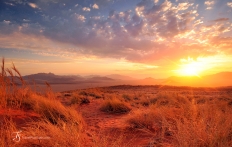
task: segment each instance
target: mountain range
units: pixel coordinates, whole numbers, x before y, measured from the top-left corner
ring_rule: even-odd
[[[191,76],[181,77],[173,76],[168,78],[162,79],[157,79],[150,77],[148,77],[144,79],[138,79],[127,76],[115,74],[103,76],[95,75],[86,76],[74,75],[66,75],[62,76],[60,75],[56,75],[53,73],[40,73],[23,76],[23,79],[28,83],[45,84],[43,83],[48,82],[50,84],[72,84],[93,83],[107,83],[111,85],[127,84],[136,85],[164,85],[183,86],[204,87],[211,87],[228,86],[232,86],[232,72],[223,72],[215,74],[200,77],[196,76]]]

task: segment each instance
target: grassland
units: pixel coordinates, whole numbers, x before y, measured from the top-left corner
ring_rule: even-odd
[[[103,147],[114,146],[112,147],[131,146],[153,146],[194,147],[232,147],[232,88],[228,87],[214,88],[199,88],[185,87],[163,86],[134,86],[126,85],[107,87],[83,89],[56,93],[52,92],[51,86],[47,83],[47,91],[43,94],[33,91],[21,77],[20,73],[14,66],[10,69],[4,68],[4,59],[2,62],[2,72],[0,78],[0,147],[29,147],[33,146],[40,147],[80,147],[84,146]],[[20,86],[15,83],[16,79],[21,81]],[[16,139],[17,131],[20,131],[18,138]]]

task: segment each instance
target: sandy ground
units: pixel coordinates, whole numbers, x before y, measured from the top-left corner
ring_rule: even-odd
[[[96,89],[85,90],[85,91],[90,93],[94,91],[95,92],[103,97],[97,99],[93,97],[89,97],[90,103],[80,105],[76,107],[77,112],[81,114],[85,122],[83,131],[85,143],[84,146],[107,146],[107,143],[128,146],[155,146],[153,143],[159,139],[158,133],[150,132],[144,129],[135,129],[130,127],[127,122],[128,118],[134,114],[138,110],[137,106],[133,106],[132,110],[128,113],[124,114],[111,114],[104,112],[100,111],[100,107],[104,100],[104,96],[102,95],[108,96],[111,94],[118,96],[122,96],[124,94],[132,94],[136,96],[142,95],[146,98],[151,98],[155,97],[158,92],[161,91],[160,87],[135,87],[125,86],[121,87],[98,88]],[[190,96],[199,97],[203,96],[210,99],[222,95],[232,95],[232,89],[199,89],[183,88],[169,87],[169,89],[163,88],[162,90],[166,92],[177,92],[186,96]],[[10,116],[17,124],[19,128],[24,125],[28,122],[33,121],[39,118],[40,116],[34,112],[21,110],[16,110],[9,109],[5,110],[0,110],[0,120],[3,120],[3,116]],[[65,105],[69,105],[70,100],[74,94],[78,95],[79,92],[84,90],[77,90],[75,91],[68,91],[61,93],[59,93],[57,98]],[[139,111],[148,111],[148,107],[139,106]],[[227,100],[224,97],[222,100],[223,101]]]
[[[85,104],[80,106],[77,111],[81,113],[85,121],[87,126],[85,131],[90,141],[88,145],[90,145],[92,140],[92,144],[94,145],[94,141],[96,140],[100,141],[98,137],[105,136],[109,137],[110,140],[124,144],[126,146],[128,143],[128,146],[148,146],[149,143],[154,136],[150,133],[149,132],[145,132],[142,130],[136,130],[136,131],[132,129],[127,125],[126,121],[130,115],[134,112],[132,111],[127,114],[110,114],[103,112],[100,111],[100,106],[103,100],[102,99],[98,99],[96,100],[91,100],[90,104]],[[100,140],[103,144],[104,144],[104,140]]]

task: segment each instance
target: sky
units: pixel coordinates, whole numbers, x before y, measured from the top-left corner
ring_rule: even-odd
[[[163,78],[171,76],[190,76],[195,75],[200,76],[228,71],[232,71],[232,0],[0,0],[0,56],[5,58],[7,66],[11,67],[12,61],[23,75],[32,74],[42,72],[46,73],[51,72],[60,75],[102,75],[115,74],[128,75],[132,77],[146,77]]]

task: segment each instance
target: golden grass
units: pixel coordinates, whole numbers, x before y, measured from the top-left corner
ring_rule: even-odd
[[[104,101],[101,106],[100,110],[104,112],[115,114],[121,114],[130,112],[131,109],[126,102],[123,102],[118,99],[114,98],[113,99],[109,99]]]
[[[102,130],[99,130],[97,133],[93,134],[92,135],[93,141],[92,146],[97,147],[130,147],[134,147],[135,142],[134,141],[136,140],[136,136],[132,134],[128,137],[128,136],[125,132],[117,130],[112,129],[111,131],[106,132]]]
[[[213,102],[206,102],[202,104],[192,103],[185,97],[179,97],[175,94],[163,94],[157,96],[157,103],[154,105],[149,107],[149,111],[144,111],[146,112],[139,111],[129,118],[128,118],[127,122],[132,128],[139,129],[144,129],[155,135],[153,136],[158,136],[162,141],[158,142],[159,146],[171,140],[170,145],[176,146],[187,147],[204,146],[211,147],[220,146],[227,147],[232,146],[232,115],[230,107],[226,106],[222,109],[218,105],[217,101]],[[154,144],[158,145],[157,144],[154,138]]]
[[[3,123],[0,127],[1,128],[0,137],[1,137],[0,144],[1,147],[21,147],[42,146],[50,147],[59,146],[68,146],[79,147],[81,143],[81,139],[80,130],[76,129],[80,127],[76,125],[67,124],[62,122],[56,125],[50,124],[52,123],[45,121],[47,120],[42,120],[34,122],[27,123],[25,127],[18,129],[16,125],[13,121],[9,119],[4,122]],[[13,141],[15,137],[17,131],[21,131],[20,136],[20,140],[19,142]]]
[[[3,147],[10,147],[14,146],[13,147],[17,145],[17,143],[13,141],[12,140],[12,133],[16,131],[17,129],[16,125],[12,120],[10,117],[4,117],[0,122],[0,146]]]
[[[26,84],[19,72],[13,64],[12,69],[5,69],[4,64],[4,58],[2,61],[2,73],[0,77],[0,82],[1,86],[0,91],[0,107],[5,110],[12,109],[19,109],[23,111],[30,111],[38,114],[41,116],[36,120],[32,120],[29,122],[25,122],[24,127],[18,128],[17,122],[13,121],[11,114],[4,114],[0,117],[4,119],[0,123],[0,146],[3,147],[20,146],[18,147],[44,146],[48,147],[59,146],[71,146],[75,147],[80,146],[81,138],[81,134],[83,123],[82,117],[78,114],[76,110],[70,107],[66,107],[62,105],[59,101],[55,99],[54,93],[49,89],[45,95],[36,94],[38,93],[32,91]],[[12,140],[15,136],[14,132],[20,131],[18,130],[22,130],[21,134],[21,138],[20,142],[16,142]],[[21,82],[21,86],[17,86],[16,82],[18,78]],[[47,137],[47,139],[41,139],[41,137]],[[16,72],[17,76],[12,73]],[[24,137],[30,137],[28,138],[23,138]]]

